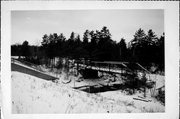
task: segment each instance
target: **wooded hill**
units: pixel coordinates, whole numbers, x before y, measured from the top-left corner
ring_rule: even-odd
[[[21,44],[15,44],[11,46],[11,56],[24,56],[26,60],[37,64],[41,64],[40,60],[43,59],[52,60],[56,57],[62,58],[79,59],[87,59],[99,61],[119,61],[134,62],[138,62],[149,70],[153,66],[157,68],[158,71],[164,72],[164,67],[165,63],[164,50],[164,33],[158,37],[151,29],[145,33],[144,29],[139,29],[135,32],[134,37],[130,42],[126,43],[125,39],[121,38],[120,42],[116,42],[112,37],[110,32],[108,28],[104,26],[101,30],[97,30],[93,31],[87,30],[86,29],[81,40],[80,35],[73,32],[71,33],[69,38],[67,38],[61,33],[58,35],[57,33],[49,34],[50,35],[45,34],[42,38],[41,46],[30,46],[28,42],[29,41],[25,41]]]

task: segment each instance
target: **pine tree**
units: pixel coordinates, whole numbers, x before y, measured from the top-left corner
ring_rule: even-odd
[[[120,61],[125,61],[126,59],[127,52],[127,48],[126,43],[124,38],[123,37],[119,43],[118,42],[119,52],[119,57]]]
[[[29,45],[28,41],[24,41],[22,44],[21,50],[22,56],[23,56],[27,59],[30,55]]]

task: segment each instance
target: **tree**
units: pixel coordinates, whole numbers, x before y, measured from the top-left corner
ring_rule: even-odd
[[[74,42],[75,38],[75,33],[73,31],[70,36],[69,41]]]
[[[65,48],[66,48],[65,45],[65,41],[66,39],[64,35],[63,34],[62,32],[58,37],[58,40],[56,45],[57,47],[56,48],[57,52],[57,56],[61,57],[65,56],[66,53]]]
[[[98,51],[97,55],[98,53],[98,58],[102,60],[112,60],[113,56],[114,56],[113,53],[114,55],[113,50],[113,45],[114,43],[111,38],[111,34],[109,30],[105,25],[101,30],[100,32],[97,32],[98,36],[97,34],[98,40]]]
[[[155,45],[157,45],[156,58],[157,64],[159,64],[159,70],[164,71],[165,66],[164,68],[165,64],[165,35],[163,32],[163,34],[158,40],[157,44]]]
[[[85,52],[82,53],[84,58],[88,58],[90,53],[89,52],[89,47],[90,35],[90,31],[88,30],[86,30],[83,35],[83,39],[82,46],[83,49],[81,49]]]
[[[140,27],[140,29],[137,29],[139,30],[135,32],[134,38],[131,42],[133,48],[134,47],[137,45],[142,46],[144,42],[146,39],[146,35],[144,31],[144,29],[143,31]]]
[[[41,42],[42,46],[42,48],[45,52],[46,58],[48,64],[51,65],[51,60],[53,64],[54,62],[55,56],[57,55],[56,50],[56,41],[58,37],[58,36],[55,32],[54,34],[50,34],[49,37],[46,33],[42,38],[43,38],[42,44]]]
[[[98,41],[97,42],[98,38],[97,33],[99,31],[93,32],[95,31],[91,31],[90,34],[91,39],[90,40],[90,44],[94,45],[95,46],[96,45]]]
[[[45,54],[48,58],[48,46],[50,42],[49,37],[47,34],[43,35],[42,39],[44,40],[41,42],[42,48],[40,49],[43,49],[45,53]]]
[[[146,44],[144,44],[144,48],[146,52],[145,55],[146,53],[146,59],[147,61],[145,62],[154,63],[156,62],[156,52],[158,52],[157,49],[157,44],[156,46],[158,39],[155,33],[155,32],[152,31],[152,29],[150,29],[147,34],[146,39]]]
[[[89,32],[90,34],[89,30],[86,30],[83,35],[83,44],[86,45],[88,44],[90,35]]]
[[[80,47],[81,43],[80,36],[79,33],[75,39],[75,47]]]
[[[28,41],[24,41],[22,44],[21,50],[22,56],[24,56],[26,59],[30,56],[29,45]]]
[[[145,52],[143,48],[144,48],[144,46],[146,43],[145,44],[146,40],[146,35],[144,31],[145,30],[142,30],[141,28],[139,29],[135,32],[134,39],[131,41],[129,42],[131,43],[130,50],[132,57],[132,61],[135,62],[139,62],[141,63],[145,61],[143,61],[144,59],[143,55],[144,57],[144,52]]]
[[[66,53],[68,57],[73,57],[74,56],[75,44],[74,46],[75,42],[75,34],[76,33],[72,32],[69,39],[68,40],[66,44]]]
[[[48,45],[48,56],[51,60],[52,59],[55,57],[55,43],[54,36],[55,35],[51,34],[49,36],[49,41],[50,43]]]
[[[164,39],[163,35],[159,40],[154,31],[151,29],[147,32],[147,36],[144,31],[145,30],[140,29],[137,31],[136,32],[134,36],[134,39],[130,42],[131,44],[130,49],[129,47],[132,57],[132,58],[134,62],[138,62],[145,66],[147,69],[151,68],[152,64],[155,64],[160,66],[164,66],[164,64],[162,64],[164,59],[164,55],[163,54],[164,50],[163,46],[164,46],[163,41],[164,43]],[[162,43],[163,45],[159,45]],[[163,67],[160,69],[164,69]]]
[[[90,31],[89,35],[90,33],[90,42],[88,46],[89,56],[90,58],[94,58],[95,56],[95,54],[93,53],[97,48],[97,36],[96,31],[95,33],[92,29],[92,31]]]
[[[15,45],[11,45],[11,55],[14,56],[18,56],[19,59],[22,53],[21,52],[21,44],[13,44]]]
[[[43,35],[42,39],[44,40],[41,42],[42,47],[43,46],[46,47],[48,45],[49,41],[48,35],[47,34]]]
[[[79,33],[75,39],[74,44],[75,49],[73,51],[73,56],[74,54],[73,58],[77,59],[82,57],[83,56],[82,51],[83,49],[82,44],[80,38],[80,36]]]
[[[138,62],[144,66],[149,66],[153,63],[157,64],[163,68],[160,69],[163,69],[164,63],[164,35],[159,38],[157,36],[153,30],[151,29],[147,32],[147,36],[143,29],[139,29],[135,32],[134,37],[128,44],[128,48],[127,46],[124,38],[121,39],[120,42],[116,43],[117,42],[112,40],[110,30],[105,26],[100,30],[91,30],[93,31],[86,30],[83,35],[82,40],[81,42],[80,35],[75,35],[75,33],[71,32],[70,36],[67,41],[62,32],[58,37],[57,33],[54,33],[49,35],[45,34],[42,38],[43,38],[41,52],[44,51],[45,55],[43,55],[48,57],[46,58],[52,59],[55,57],[64,57],[76,59],[77,58],[82,58],[94,60],[109,61],[121,61]]]
[[[111,39],[111,35],[108,28],[105,26],[104,26],[100,32],[102,33],[100,35],[101,39]]]
[[[153,45],[158,42],[157,41],[158,39],[156,34],[154,33],[156,32],[151,31],[153,30],[151,29],[148,31],[147,38],[148,45]]]
[[[126,59],[127,52],[127,48],[126,43],[124,38],[123,37],[119,43],[118,42],[119,52],[119,57],[120,61],[125,61]]]
[[[66,39],[66,38],[63,34],[62,32],[58,37],[58,41],[60,42],[64,42]]]

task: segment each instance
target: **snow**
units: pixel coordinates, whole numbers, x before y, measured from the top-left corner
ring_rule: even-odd
[[[165,86],[165,80],[164,76],[156,74],[147,74],[147,78],[151,80],[156,82],[156,89],[158,89],[164,86]]]
[[[44,114],[53,113],[121,113],[126,112],[124,113],[141,112],[164,112],[166,108],[153,98],[151,102],[146,102],[135,100],[133,100],[133,97],[137,97],[138,94],[134,95],[127,95],[120,91],[110,91],[102,93],[92,94],[84,92],[79,90],[73,89],[69,86],[61,83],[63,76],[56,83],[38,78],[34,76],[14,71],[12,71],[11,79],[12,81],[12,113],[16,114],[17,113],[31,114],[40,113]]]

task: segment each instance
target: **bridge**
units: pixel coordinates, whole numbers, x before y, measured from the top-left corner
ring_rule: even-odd
[[[99,72],[106,73],[113,75],[120,74],[120,75],[127,74],[131,74],[135,73],[137,74],[141,72],[141,73],[143,72],[147,74],[151,74],[151,72],[149,71],[141,65],[139,63],[133,62],[123,62],[107,61],[95,61],[85,62],[79,61],[75,61],[74,63],[77,69],[77,70],[81,70],[85,71],[87,70],[94,72],[94,76],[95,75],[98,73],[95,74],[95,72]]]

